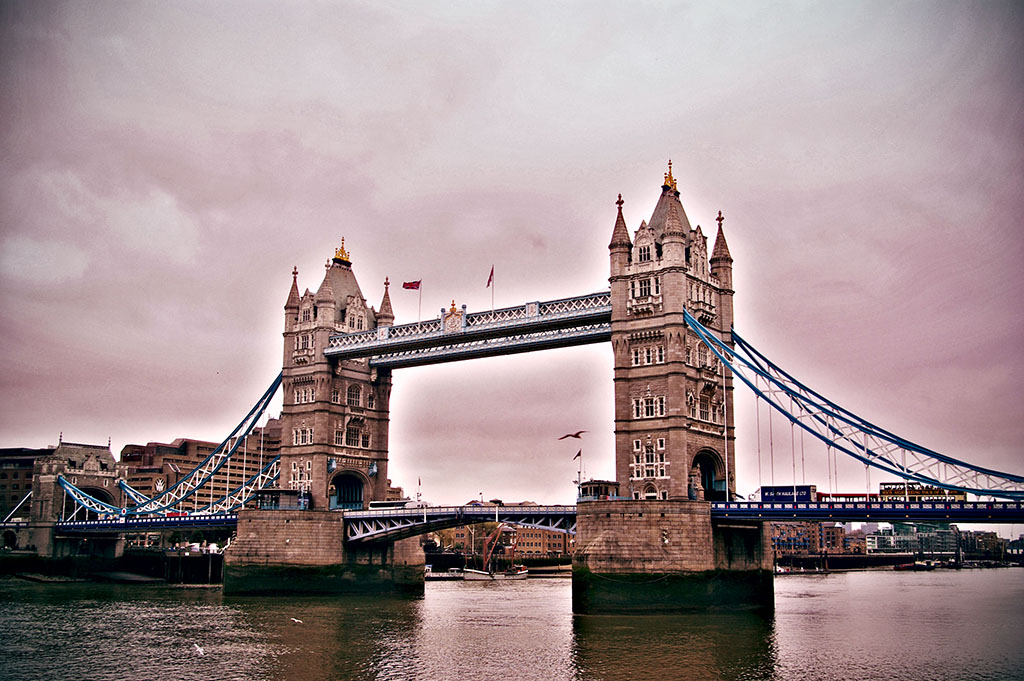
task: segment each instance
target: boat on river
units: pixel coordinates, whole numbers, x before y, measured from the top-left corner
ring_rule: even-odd
[[[465,568],[463,571],[463,579],[466,581],[485,581],[508,580],[519,580],[528,578],[528,568],[521,565],[515,565],[506,570],[495,572]]]

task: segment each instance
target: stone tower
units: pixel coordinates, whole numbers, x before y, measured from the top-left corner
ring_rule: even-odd
[[[353,272],[351,259],[343,244],[326,264],[326,273],[316,293],[298,294],[297,270],[293,270],[293,281],[285,307],[283,370],[282,388],[283,392],[280,490],[296,491],[302,506],[319,510],[363,508],[368,501],[385,499],[387,491],[388,432],[391,371],[370,369],[366,359],[332,360],[323,355],[331,336],[340,333],[362,333],[390,323],[394,320],[386,282],[380,313],[368,306]]]
[[[723,234],[721,212],[715,246],[709,260],[707,240],[699,225],[692,229],[681,203],[670,161],[659,200],[649,221],[642,222],[631,241],[623,215],[621,195],[609,249],[612,308],[611,330],[614,364],[616,475],[622,495],[635,499],[682,499],[702,496],[709,500],[724,500],[735,488],[735,469],[732,376],[684,322],[683,308],[730,345],[733,319],[732,260]]]

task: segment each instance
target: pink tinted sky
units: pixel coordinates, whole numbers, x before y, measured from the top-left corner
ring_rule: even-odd
[[[42,447],[59,439],[122,445],[187,437],[221,440],[280,370],[282,310],[295,264],[301,288],[317,288],[324,263],[344,236],[365,296],[378,306],[385,280],[422,279],[425,317],[454,300],[476,310],[490,307],[487,273],[494,265],[498,306],[593,292],[607,287],[607,247],[620,191],[631,231],[650,216],[670,157],[690,220],[709,229],[721,209],[736,270],[737,329],[790,372],[857,413],[932,449],[999,469],[1024,472],[1024,362],[1022,358],[1024,97],[1022,9],[1013,3],[498,3],[435,4],[380,2],[0,3],[0,339],[0,446]],[[613,476],[611,357],[607,346],[590,347],[397,371],[392,403],[392,480],[411,491],[419,477],[430,502],[461,502],[477,496],[571,502],[577,444],[555,439],[568,430],[588,429],[582,444],[588,475]],[[741,394],[737,407],[740,492],[758,486],[753,399]],[[398,323],[416,320],[417,295],[397,288],[391,292]],[[842,487],[863,490],[864,470],[852,464],[841,473]],[[809,454],[807,480],[825,486],[824,466]],[[789,483],[788,438],[775,476]]]

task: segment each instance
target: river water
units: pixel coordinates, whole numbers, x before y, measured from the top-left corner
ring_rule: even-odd
[[[674,616],[573,616],[569,579],[534,579],[504,583],[430,582],[422,597],[246,597],[224,597],[219,590],[90,584],[36,584],[15,579],[0,580],[0,680],[210,680],[225,679],[281,681],[418,680],[703,680],[994,680],[1024,679],[1024,568],[925,572],[859,572],[823,575],[785,575],[776,580],[776,611],[771,615],[711,614]]]

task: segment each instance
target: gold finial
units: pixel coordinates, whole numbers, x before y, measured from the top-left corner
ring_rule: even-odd
[[[350,263],[350,254],[346,251],[345,246],[345,239],[346,238],[342,237],[341,247],[336,250],[334,258],[335,260],[343,262]]]
[[[454,298],[451,303],[450,311],[448,312],[453,313],[457,312],[456,304],[455,303]]]
[[[675,191],[677,189],[676,185],[676,181],[672,174],[672,163],[671,158],[668,162],[668,172],[664,174],[664,182],[663,186],[666,186],[670,188]]]

